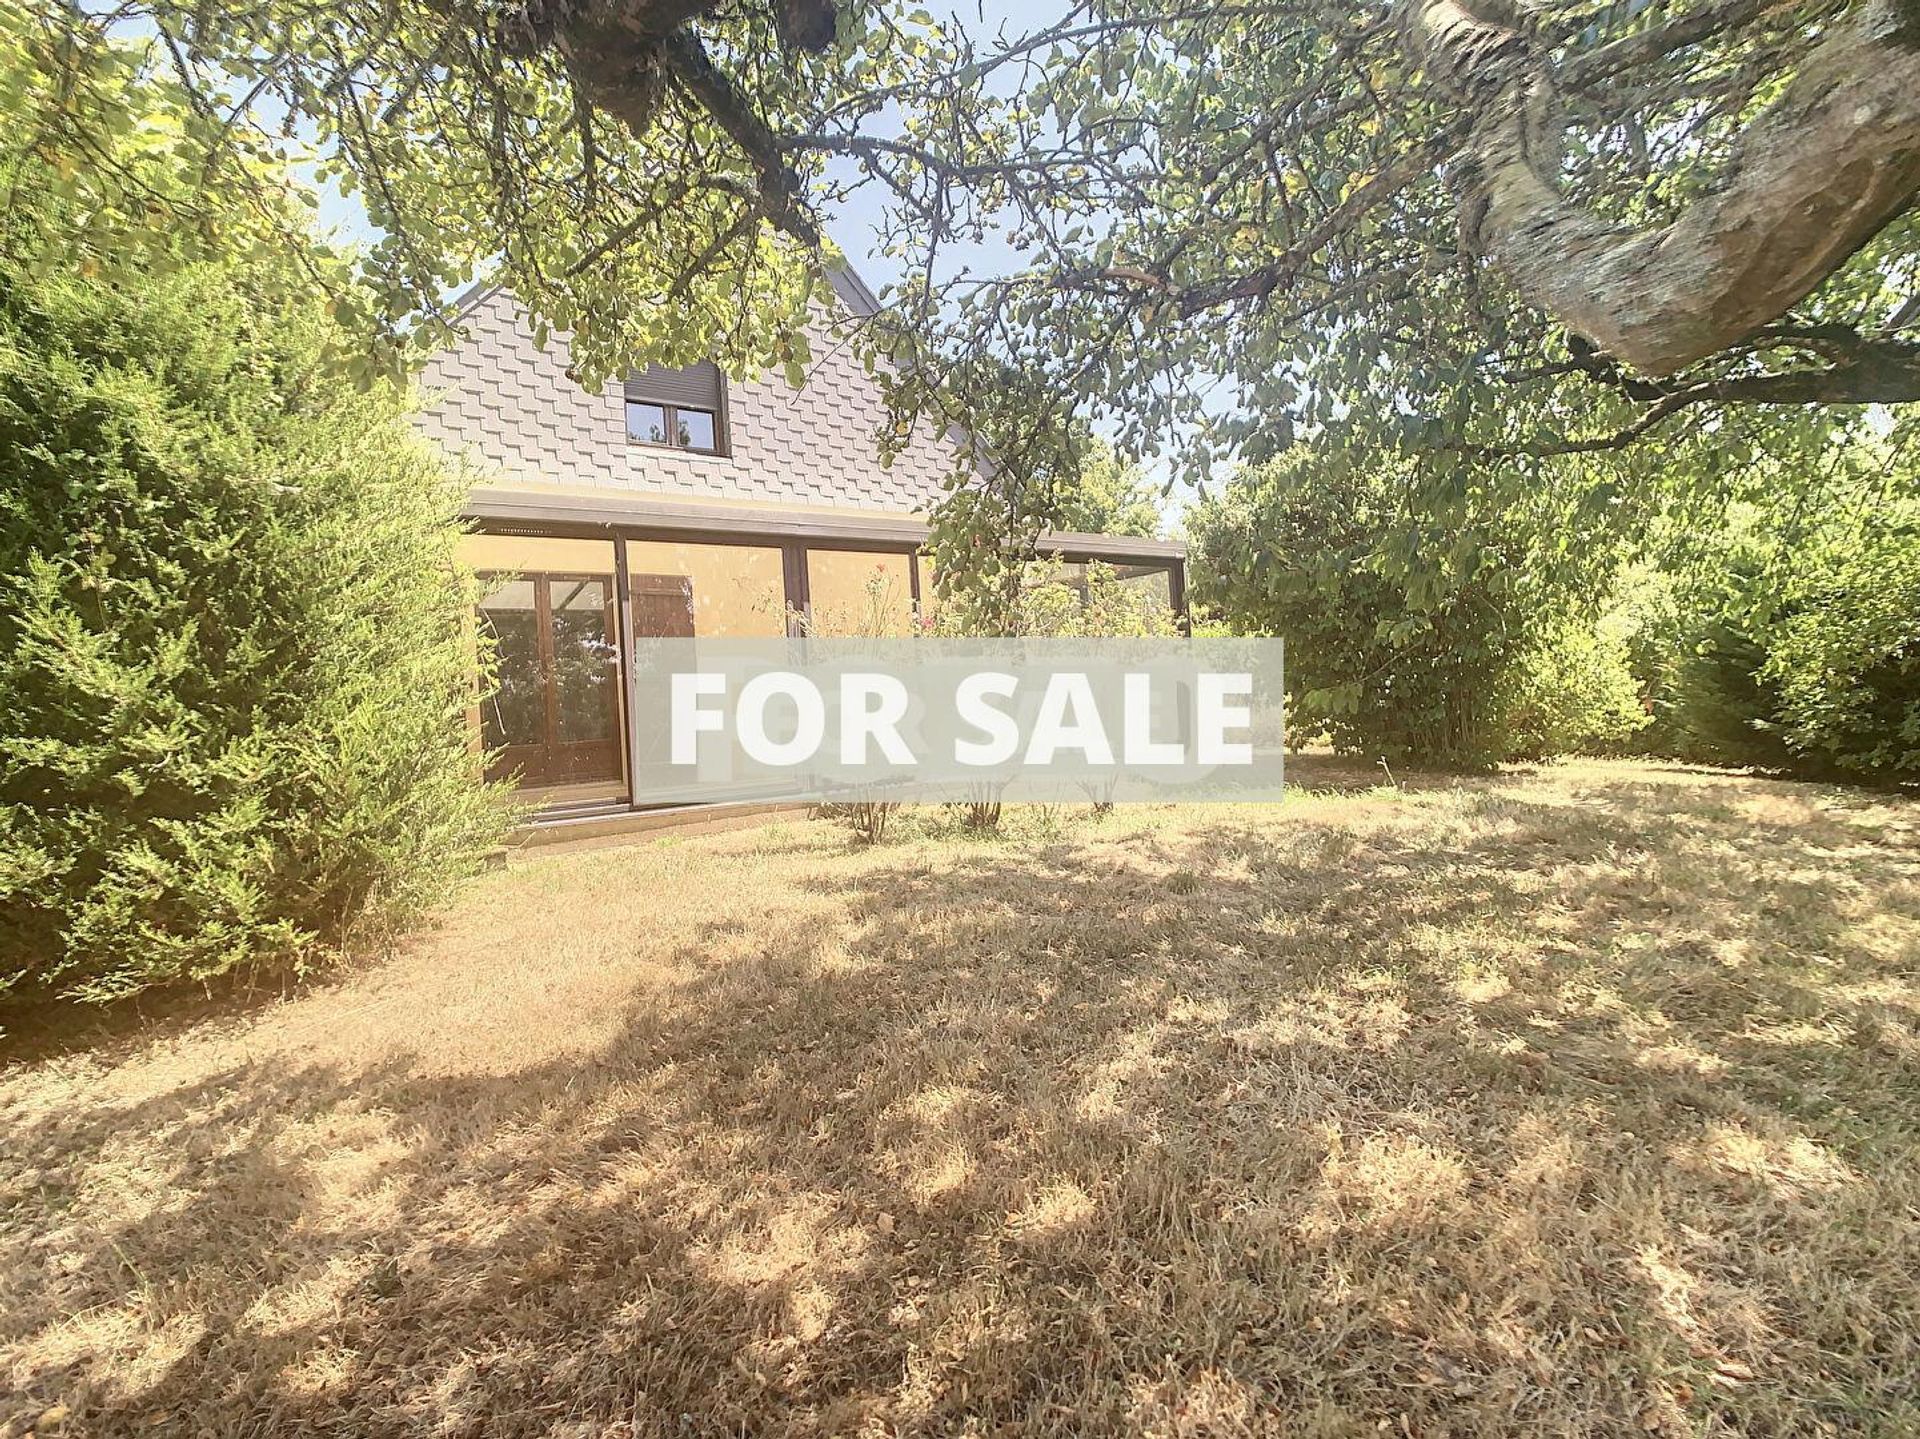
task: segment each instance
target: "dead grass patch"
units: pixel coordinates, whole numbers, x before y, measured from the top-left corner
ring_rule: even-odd
[[[537,1435],[1138,1433],[1152,1435],[1913,1434],[1920,1417],[1920,810],[1885,798],[1646,766],[1608,763],[1391,792],[1309,795],[1282,809],[1054,815],[995,840],[920,821],[875,850],[810,824],[526,861],[480,882],[432,936],[350,979],[259,1010],[154,1029],[0,1073],[0,1422],[19,1435],[52,1409],[67,1433]]]

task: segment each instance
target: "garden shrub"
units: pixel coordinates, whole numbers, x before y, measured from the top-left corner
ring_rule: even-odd
[[[1652,712],[1651,723],[1634,738],[1631,753],[1694,763],[1785,772],[1795,769],[1800,761],[1780,732],[1778,690],[1763,674],[1768,654],[1765,627],[1751,610],[1714,601],[1701,602],[1695,590],[1679,614],[1680,627],[1670,637],[1670,648],[1662,652],[1650,646],[1635,656],[1635,672]]]
[[[1503,759],[1503,714],[1510,672],[1530,645],[1526,603],[1515,581],[1523,570],[1497,534],[1459,535],[1471,559],[1433,572],[1417,587],[1389,557],[1396,518],[1389,477],[1295,452],[1282,461],[1242,471],[1222,494],[1194,505],[1187,514],[1194,596],[1229,618],[1238,632],[1276,635],[1285,640],[1289,731],[1323,733],[1338,750],[1376,759],[1466,770]]]
[[[503,818],[499,796],[480,782],[465,715],[475,700],[471,581],[455,563],[457,488],[407,428],[394,395],[345,388],[323,361],[330,322],[284,278],[203,263],[154,280],[142,293],[0,273],[0,996],[104,1001],[168,983],[301,962],[330,947],[388,932],[434,901],[497,840]]]
[[[1680,587],[1677,577],[1650,563],[1636,561],[1621,568],[1599,620],[1600,630],[1616,635],[1621,642],[1642,721],[1631,733],[1602,748],[1604,752],[1644,755],[1673,755],[1677,742],[1673,708],[1688,623],[1680,604]]]
[[[1272,462],[1242,469],[1221,494],[1192,506],[1187,516],[1195,595],[1237,631],[1278,635],[1285,640],[1290,734],[1327,738],[1337,750],[1375,760],[1474,770],[1508,759],[1619,750],[1650,725],[1650,710],[1634,667],[1641,616],[1602,613],[1594,598],[1614,562],[1606,546],[1570,556],[1536,516],[1497,511],[1461,513],[1442,524],[1414,503],[1431,479],[1406,459],[1297,447]]]
[[[1778,689],[1766,675],[1767,634],[1751,613],[1730,609],[1698,614],[1677,665],[1669,707],[1670,735],[1665,752],[1675,758],[1705,763],[1776,770],[1793,769],[1798,758],[1780,731]]]
[[[1893,500],[1882,506],[1837,507],[1789,537],[1777,515],[1751,506],[1732,506],[1717,532],[1694,537],[1696,555],[1678,574],[1643,565],[1623,573],[1609,621],[1623,623],[1633,672],[1652,719],[1630,742],[1634,751],[1700,762],[1772,770],[1804,777],[1890,783],[1920,780],[1920,514],[1909,501]]]
[[[1559,755],[1604,753],[1622,748],[1652,721],[1634,671],[1626,628],[1619,615],[1606,615],[1597,624],[1577,619],[1558,628],[1519,660],[1508,680],[1502,719],[1504,754],[1510,758],[1546,758]]]
[[[1767,631],[1767,652],[1756,679],[1771,689],[1780,738],[1803,762],[1845,777],[1897,783],[1920,782],[1920,513],[1910,507],[1869,518],[1856,528],[1832,536],[1798,556],[1787,606]]]
[[[1788,743],[1780,725],[1780,695],[1767,667],[1776,628],[1791,603],[1765,515],[1743,511],[1723,521],[1721,530],[1697,542],[1699,552],[1683,572],[1668,579],[1666,612],[1656,621],[1657,637],[1643,645],[1635,663],[1656,715],[1642,752],[1694,762],[1785,771],[1803,767],[1804,761]]]

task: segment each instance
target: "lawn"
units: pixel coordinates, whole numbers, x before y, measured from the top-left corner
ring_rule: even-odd
[[[1021,812],[997,841],[916,820],[874,851],[819,822],[522,860],[479,880],[433,934],[290,998],[168,1017],[0,1071],[0,1417],[17,1433],[571,1435],[1138,1433],[1152,1435],[1799,1434],[1920,1432],[1920,804],[1857,793],[1627,763],[1559,766],[1482,781],[1311,795],[1271,809]]]

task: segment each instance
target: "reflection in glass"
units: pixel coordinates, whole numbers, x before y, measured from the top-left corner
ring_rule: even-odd
[[[714,413],[695,409],[679,408],[676,412],[678,427],[677,442],[681,447],[708,451],[716,449],[716,424]]]
[[[1172,610],[1172,572],[1168,567],[1118,563],[1113,566],[1116,578],[1124,587],[1156,607],[1168,612]]]
[[[787,633],[783,559],[779,547],[628,540],[628,565],[631,577],[634,632],[637,637],[780,637]]]
[[[548,577],[557,711],[557,740],[562,746],[594,741],[612,742],[618,739],[618,661],[614,638],[611,586],[601,578]]]
[[[511,579],[490,593],[479,606],[483,630],[492,638],[497,669],[497,689],[487,698],[482,710],[483,742],[488,751],[543,742],[545,686],[540,660],[535,582]]]
[[[890,637],[911,635],[915,629],[910,555],[902,553],[858,551],[811,548],[807,555],[811,634],[822,636]]]
[[[628,399],[625,404],[628,439],[641,443],[714,453],[718,451],[718,414],[711,410]]]
[[[636,402],[627,402],[626,407],[627,433],[631,439],[649,444],[666,444],[668,435],[666,408],[660,405]]]
[[[479,628],[492,642],[496,687],[480,704],[480,738],[488,754],[489,778],[514,778],[533,797],[549,803],[599,802],[621,798],[626,793],[613,575],[614,546],[610,541],[488,534],[464,537],[461,554],[487,581],[478,612]]]

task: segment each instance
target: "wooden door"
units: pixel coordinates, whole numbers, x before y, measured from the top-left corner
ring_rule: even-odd
[[[631,577],[633,622],[635,638],[689,638],[695,635],[694,599],[691,577],[681,575],[655,574],[636,574]]]
[[[630,578],[634,662],[643,669],[648,662],[648,641],[692,638],[696,633],[692,577],[675,574],[633,574]],[[667,737],[651,726],[634,736],[638,765],[660,764],[667,758]]]

